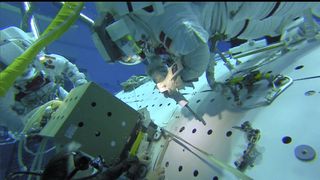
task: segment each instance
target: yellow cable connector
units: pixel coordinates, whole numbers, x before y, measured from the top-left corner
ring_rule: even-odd
[[[271,73],[266,73],[265,76],[266,79],[269,79],[271,77]]]
[[[131,35],[128,35],[126,36],[127,40],[132,41],[133,39]]]
[[[256,78],[254,79],[258,81],[262,79],[262,73],[260,72],[253,78]]]
[[[141,131],[139,131],[138,135],[129,153],[130,156],[135,156],[137,152],[142,140],[144,136],[144,133]]]
[[[244,77],[240,76],[241,77],[235,77],[232,79],[230,79],[229,83],[231,84],[235,84],[239,83],[243,81]]]
[[[126,38],[127,40],[132,42],[132,46],[134,47],[135,52],[139,54],[140,52],[141,54],[142,50],[137,44],[134,40],[132,36],[131,35],[127,35]]]

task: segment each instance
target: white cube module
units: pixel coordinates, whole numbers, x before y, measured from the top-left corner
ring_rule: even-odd
[[[56,112],[54,112],[49,122],[41,131],[40,135],[53,138],[57,144],[64,144],[73,141],[81,144],[80,150],[94,157],[102,156],[108,165],[117,162],[126,156],[138,133],[138,121],[140,120],[139,113],[137,112],[96,84],[91,82],[73,89]]]

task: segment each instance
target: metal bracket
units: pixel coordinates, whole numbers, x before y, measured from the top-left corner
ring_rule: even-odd
[[[247,100],[241,101],[240,96],[241,89],[239,90],[234,86],[237,84],[241,85],[241,87],[246,86],[244,81],[244,78],[242,78],[241,82],[231,85],[227,84],[226,86],[230,89],[234,97],[237,106],[239,106],[243,108],[254,108],[269,105],[285,90],[293,83],[293,79],[287,76],[279,74],[271,79],[269,78],[262,78],[261,80],[265,79],[265,80],[269,81],[269,82],[271,86],[265,91],[267,91],[262,101],[254,101],[251,103]],[[247,89],[249,94],[253,95],[253,92],[248,91],[252,91],[252,88],[249,89]],[[256,82],[253,82],[252,84],[252,85]],[[259,79],[257,82],[260,81]]]
[[[233,128],[236,129],[240,130],[246,133],[247,139],[249,143],[248,144],[246,149],[243,153],[243,155],[234,162],[234,163],[238,170],[243,171],[241,172],[245,171],[248,166],[254,167],[253,166],[253,164],[255,160],[261,153],[257,151],[255,147],[256,143],[260,138],[260,130],[258,129],[253,129],[250,124],[248,120],[241,125],[241,127],[234,126]]]

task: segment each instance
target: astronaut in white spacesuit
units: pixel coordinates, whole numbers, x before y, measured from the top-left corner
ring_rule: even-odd
[[[299,27],[304,34],[302,36],[319,31],[318,27],[310,22],[311,14],[317,12],[319,17],[319,3],[313,2],[198,2],[133,2],[121,3],[115,2],[105,3],[101,2],[96,4],[98,11],[102,17],[95,22],[96,23],[93,35],[97,47],[100,52],[107,62],[113,62],[118,61],[124,64],[136,64],[147,59],[148,63],[147,71],[156,83],[163,81],[167,73],[167,68],[162,59],[169,57],[174,60],[180,60],[184,68],[180,74],[182,80],[185,83],[195,82],[206,70],[210,57],[210,50],[207,42],[213,42],[215,47],[217,41],[222,40],[226,41],[237,38],[250,40],[267,36],[274,36],[283,34],[286,26],[298,18],[306,15],[309,17],[304,19],[309,22],[304,24]],[[288,33],[284,40],[290,41],[295,38]]]
[[[24,73],[23,75],[18,78],[5,96],[0,98],[0,125],[8,127],[10,131],[20,131],[25,123],[27,114],[32,112],[33,110],[49,101],[56,99],[63,100],[68,93],[63,87],[63,80],[67,77],[72,82],[74,86],[78,86],[87,82],[84,74],[80,72],[77,67],[62,56],[55,54],[50,54],[48,55],[43,52],[40,52],[29,67]],[[12,63],[14,59],[23,53],[31,44],[34,40],[29,34],[16,27],[9,27],[0,31],[0,71],[2,70]]]

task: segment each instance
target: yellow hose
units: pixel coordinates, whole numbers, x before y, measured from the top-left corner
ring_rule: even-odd
[[[12,87],[15,81],[18,77],[22,75],[27,68],[29,64],[31,64],[33,60],[36,56],[43,48],[51,43],[60,37],[64,33],[68,30],[71,25],[76,21],[80,14],[80,13],[83,8],[84,4],[83,2],[66,2],[61,9],[58,14],[55,18],[47,28],[35,42],[22,54],[14,60],[12,64],[11,64],[4,70],[0,74],[0,96],[4,96],[11,86]]]
[[[23,147],[23,143],[24,139],[20,139],[19,143],[18,144],[18,161],[20,169],[23,169],[21,170],[26,171],[27,169],[26,165],[24,164],[22,155],[23,151],[22,153]]]
[[[134,143],[131,148],[130,153],[129,151],[130,156],[135,156],[142,141],[144,136],[144,133],[141,131],[139,131],[138,135]]]

